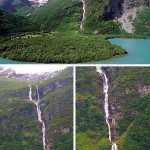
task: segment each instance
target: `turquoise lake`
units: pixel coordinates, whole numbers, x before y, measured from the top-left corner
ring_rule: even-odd
[[[128,53],[127,55],[119,57],[116,57],[105,61],[95,62],[97,64],[150,64],[150,40],[149,38],[145,39],[128,39],[116,38],[114,39],[109,39],[109,42],[114,45],[117,45],[121,47],[127,51]]]
[[[8,59],[2,58],[0,58],[0,64],[21,64],[23,62],[12,61]]]
[[[117,45],[121,47],[127,51],[128,53],[127,55],[123,56],[117,57],[110,59],[104,61],[92,62],[93,65],[93,63],[100,64],[150,64],[150,40],[149,38],[145,39],[129,39],[116,38],[112,39],[109,39],[109,42],[112,44]],[[24,62],[22,62],[12,61],[8,59],[6,59],[0,58],[0,64],[19,64]],[[88,64],[90,64],[89,62]]]

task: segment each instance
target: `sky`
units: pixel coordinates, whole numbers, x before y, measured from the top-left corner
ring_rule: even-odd
[[[43,64],[39,65],[33,64],[35,65],[27,64],[20,64],[22,65],[16,64],[17,65],[12,64],[14,65],[0,65],[0,67],[2,67],[6,69],[10,68],[12,69],[17,73],[26,73],[31,74],[38,73],[49,72],[53,72],[59,70],[65,69],[67,66],[65,65],[51,65]]]

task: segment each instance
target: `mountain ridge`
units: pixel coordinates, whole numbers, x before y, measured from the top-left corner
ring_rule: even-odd
[[[31,104],[30,95],[31,93],[33,101],[38,102],[38,107],[39,105],[42,115],[42,120],[44,121],[46,129],[45,132],[46,136],[46,149],[54,149],[56,148],[61,149],[62,147],[65,149],[71,149],[73,146],[73,134],[72,136],[73,129],[72,114],[73,110],[72,105],[73,107],[73,71],[72,66],[63,70],[59,75],[40,83],[33,83],[29,82],[25,83],[17,80],[17,82],[13,80],[15,84],[11,87],[12,85],[8,84],[4,78],[0,75],[0,85],[1,83],[0,90],[0,110],[1,108],[0,117],[0,128],[2,131],[0,134],[0,138],[1,142],[0,149],[6,149],[10,147],[10,144],[12,149],[36,149],[41,150],[43,149],[42,142],[42,128],[40,123],[37,117],[37,113],[35,105]],[[18,83],[23,85],[18,88]],[[30,86],[32,87],[31,92],[30,91]],[[7,140],[9,135],[9,141]],[[4,133],[8,132],[7,135]],[[3,80],[4,86],[2,83]]]
[[[4,76],[6,78],[11,78],[23,80],[28,81],[37,82],[41,82],[50,78],[52,78],[56,76],[62,72],[63,70],[52,72],[48,72],[36,73],[32,74],[34,73],[29,74],[25,73],[16,73],[15,70],[11,69],[5,69],[2,67],[0,67],[0,76]]]

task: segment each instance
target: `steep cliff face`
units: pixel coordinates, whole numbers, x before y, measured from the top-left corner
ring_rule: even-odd
[[[109,85],[110,83],[109,92],[109,99],[110,105],[111,117],[115,119],[117,125],[116,126],[116,137],[119,145],[119,149],[124,150],[122,149],[127,149],[130,147],[136,147],[136,143],[138,143],[137,139],[136,141],[136,136],[138,136],[146,140],[149,137],[146,137],[147,133],[146,132],[144,121],[146,123],[147,121],[143,115],[147,114],[146,110],[149,106],[150,88],[150,80],[148,76],[149,72],[149,69],[140,67],[136,68],[137,67],[133,68],[122,67],[118,68],[110,69],[108,68],[104,69],[106,73],[109,78]],[[136,132],[136,130],[137,126],[141,126],[140,132],[145,132],[145,136],[144,136],[140,133],[135,133],[138,135],[131,136],[134,128]],[[146,149],[148,144],[140,142],[139,143],[139,147],[142,147],[142,149]],[[143,116],[143,123],[138,124],[137,118],[141,116]],[[131,139],[131,144],[127,143],[127,139]],[[125,144],[126,142],[127,146]]]
[[[10,116],[6,115],[4,110],[2,108],[2,113],[0,113],[0,117],[1,131],[5,131],[0,134],[0,139],[2,138],[6,139],[5,132],[7,132],[7,128],[4,129],[3,122],[7,122],[11,124],[8,119],[12,114],[16,114],[14,116],[15,122],[14,120],[13,125],[17,134],[14,133],[14,137],[21,136],[24,138],[27,136],[32,136],[27,132],[33,133],[32,137],[28,138],[32,141],[29,143],[24,140],[25,139],[16,140],[18,149],[22,148],[21,142],[25,142],[27,144],[22,146],[23,148],[32,149],[42,149],[42,139],[41,126],[37,119],[37,115],[36,108],[29,100],[29,94],[30,88],[28,85],[30,84],[32,88],[32,100],[38,100],[38,95],[40,99],[39,107],[40,106],[42,114],[42,118],[45,123],[46,129],[46,142],[47,150],[52,149],[59,149],[61,146],[65,149],[72,149],[72,130],[73,124],[72,120],[73,108],[72,109],[73,103],[73,82],[72,75],[73,77],[73,72],[72,68],[67,68],[55,77],[51,78],[39,83],[36,83],[24,82],[20,84],[19,80],[10,78],[6,79],[0,76],[0,82],[1,86],[0,91],[0,103],[3,108],[4,104],[6,106],[6,110],[10,112]],[[15,144],[11,143],[12,139],[11,137],[8,145],[2,140],[0,148],[4,149],[8,147],[10,143],[15,147]],[[10,81],[14,80],[14,88],[9,88],[12,84],[7,84],[6,80]],[[24,132],[19,133],[17,127],[19,123],[22,124],[19,128]],[[29,126],[30,115],[33,123],[32,127]],[[20,116],[21,121],[17,123],[16,115]],[[12,110],[8,110],[10,105]],[[22,123],[22,121],[27,121],[27,123]],[[38,85],[38,93],[37,89],[36,85]],[[26,128],[27,125],[30,129]],[[13,128],[10,126],[10,130]],[[9,136],[12,136],[10,132]],[[33,139],[31,138],[35,138],[35,142]],[[2,100],[4,96],[4,101]],[[30,144],[34,142],[34,144]],[[35,129],[32,128],[35,127]]]
[[[117,18],[121,17],[121,15],[122,13],[124,0],[110,0],[110,3],[109,1],[108,5],[105,6],[104,11],[104,19],[106,20],[110,20],[108,19],[113,18],[117,17]]]
[[[29,21],[28,21],[24,18],[23,17],[11,14],[5,11],[0,9],[0,23],[1,21],[0,28],[0,35],[7,34],[11,32],[12,32],[12,29],[14,32],[23,31],[24,31],[26,27],[30,25]]]
[[[118,149],[121,150],[129,149],[130,150],[137,149],[139,150],[148,149],[149,145],[148,141],[149,135],[149,124],[148,126],[150,120],[148,116],[149,113],[150,92],[150,79],[149,77],[150,69],[146,67],[102,67],[102,69],[107,76],[109,85],[108,90],[109,112],[109,117],[108,121],[110,122],[111,134],[112,140],[118,145]],[[99,149],[110,150],[111,146],[109,140],[108,127],[105,120],[104,101],[105,95],[103,87],[104,83],[104,77],[97,73],[95,67],[78,67],[77,70],[77,150],[81,150],[81,147],[86,147],[87,150],[93,149]],[[115,120],[115,125],[113,124]]]
[[[35,8],[39,7],[49,2],[51,2],[51,0],[1,0],[0,3],[0,8],[5,10],[6,11],[10,13],[17,13],[23,15],[24,13],[24,15],[35,10]]]
[[[114,18],[120,18],[122,16],[122,12],[123,13],[129,10],[129,9],[133,9],[135,7],[145,6],[149,6],[149,1],[147,0],[110,0],[109,4],[105,7],[104,15],[105,19]]]
[[[76,115],[77,115],[77,143],[77,150],[83,149],[83,146],[86,150],[97,149],[104,149],[109,150],[111,146],[107,137],[108,136],[107,127],[105,124],[105,116],[103,104],[103,97],[104,99],[103,90],[103,81],[99,79],[100,77],[98,73],[97,75],[96,68],[94,67],[78,67],[76,72],[77,76],[76,80],[77,94],[77,98],[76,103],[77,111]]]
[[[135,7],[144,6],[149,6],[150,5],[150,1],[148,0],[124,0],[123,7],[123,11],[125,11],[129,9],[131,9]]]
[[[149,0],[110,0],[109,4],[105,6],[103,18],[106,20],[113,19],[118,19],[118,20],[121,24],[123,31],[124,29],[127,33],[131,33],[135,32],[135,30],[133,24],[133,23],[137,17],[137,13],[141,12],[142,11],[144,7],[149,7],[150,3]]]
[[[6,10],[8,12],[13,13],[17,11],[17,9],[20,9],[24,7],[24,8],[27,7],[32,7],[33,2],[31,2],[28,0],[17,0],[19,1],[13,0],[2,0],[0,4],[0,8]]]

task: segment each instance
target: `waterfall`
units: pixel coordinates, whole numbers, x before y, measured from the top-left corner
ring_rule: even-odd
[[[83,13],[82,20],[80,26],[80,30],[84,29],[83,28],[83,24],[85,19],[86,19],[86,14],[85,16],[86,12],[86,7],[85,0],[81,0],[83,4],[83,8],[81,9],[83,9]]]
[[[38,116],[38,120],[42,125],[42,135],[43,149],[46,150],[46,138],[45,131],[46,129],[44,121],[42,119],[42,115],[39,103],[40,97],[39,98],[38,86],[36,85],[38,100],[37,101],[32,99],[32,89],[31,85],[28,86],[30,87],[29,94],[29,99],[32,103],[36,105],[37,114]]]
[[[108,83],[108,79],[106,75],[103,71],[101,67],[96,67],[96,71],[102,76],[103,80],[103,91],[105,95],[104,100],[104,104],[105,118],[106,123],[108,127],[109,136],[109,140],[112,144],[112,146],[111,150],[118,150],[118,148],[116,144],[117,143],[112,142],[111,127],[109,120],[110,119],[109,108],[109,104],[108,93],[109,87]],[[115,121],[112,117],[111,120],[112,118],[112,122],[115,126]]]
[[[36,85],[37,92],[38,100],[39,102],[40,99],[38,90],[38,86]]]

